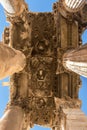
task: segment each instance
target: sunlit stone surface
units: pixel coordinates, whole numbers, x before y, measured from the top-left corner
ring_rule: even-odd
[[[4,8],[8,15],[13,15],[13,14],[17,15],[21,13],[24,9],[25,7],[24,0],[14,0],[16,1],[12,0],[0,0],[0,2]]]
[[[85,45],[80,47],[74,50],[67,51],[64,55],[63,58],[63,63],[66,68],[73,71],[73,72],[77,72],[76,73],[81,75],[87,77],[87,44]]]
[[[69,11],[72,12],[73,12],[77,11],[83,7],[86,1],[87,0],[65,0],[64,3],[65,8]]]
[[[25,65],[25,57],[23,53],[19,51],[9,47],[10,46],[5,45],[1,43],[0,44],[0,79],[5,78],[7,76],[9,76],[15,73],[15,72],[19,72],[19,71],[23,70],[23,69]]]
[[[3,44],[0,45],[0,78],[10,75],[10,87],[9,86],[10,92],[10,97],[4,114],[0,121],[0,130],[28,130],[34,126],[34,124],[52,128],[52,130],[83,130],[81,129],[87,130],[87,118],[80,110],[81,106],[81,102],[78,98],[79,89],[81,85],[81,81],[79,75],[70,71],[65,69],[70,69],[85,76],[86,69],[87,53],[86,55],[87,46],[83,46],[77,49],[76,48],[82,43],[81,36],[82,32],[87,26],[87,5],[84,6],[85,0],[81,1],[74,0],[66,1],[66,3],[61,3],[65,0],[60,0],[53,5],[53,12],[32,12],[28,11],[26,4],[23,0],[3,0],[5,1],[0,1],[6,11],[7,20],[10,22],[10,26],[5,28],[3,36]],[[69,51],[65,53],[68,49],[73,47],[74,49]],[[5,86],[9,85],[8,83],[3,83],[4,87]],[[79,10],[80,9],[79,13],[71,13]],[[26,67],[25,64],[25,56],[26,58]],[[12,48],[8,47],[9,44]]]
[[[6,111],[4,115],[0,120],[0,130],[22,130],[22,126],[24,114],[22,109],[20,107],[14,106],[15,107],[10,107],[9,110]]]
[[[87,118],[83,112],[79,109],[63,109],[64,115],[65,113],[65,120],[66,118],[65,123],[64,129],[61,130],[87,130]]]

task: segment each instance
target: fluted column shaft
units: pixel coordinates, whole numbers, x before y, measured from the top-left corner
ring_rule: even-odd
[[[26,6],[25,2],[23,1],[25,0],[0,0],[0,2],[7,13],[7,14],[12,16],[13,15],[17,15],[21,13],[22,13],[22,12]]]
[[[67,11],[71,12],[75,12],[81,9],[84,5],[86,1],[87,0],[64,0],[63,3]]]
[[[87,77],[87,44],[84,45],[76,49],[70,50],[65,53],[63,57],[63,64],[65,68],[74,72],[76,72],[76,73],[85,77]]]
[[[22,123],[23,125],[24,112],[23,111],[20,107],[14,106],[12,107],[11,107],[8,109],[0,120],[0,130],[22,130]]]
[[[26,59],[23,53],[8,46],[1,43],[0,44],[0,79],[5,78],[7,76],[9,76],[13,74],[22,70],[23,70],[23,69],[25,66]]]

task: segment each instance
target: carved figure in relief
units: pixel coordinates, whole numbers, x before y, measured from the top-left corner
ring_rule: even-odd
[[[7,19],[11,24],[10,28],[5,28],[3,37],[3,41],[0,45],[0,63],[1,65],[0,78],[4,78],[6,76],[10,75],[10,99],[7,105],[4,115],[0,120],[0,130],[27,130],[32,127],[36,124],[52,128],[52,130],[72,130],[73,126],[70,127],[68,121],[70,110],[72,110],[71,114],[77,111],[79,118],[80,112],[81,102],[78,98],[79,87],[81,86],[81,82],[80,78],[78,74],[85,76],[87,76],[87,70],[86,57],[87,57],[86,53],[87,49],[86,45],[82,47],[81,34],[83,29],[87,27],[87,16],[83,15],[87,13],[87,4],[85,0],[80,0],[78,3],[78,0],[60,0],[53,5],[53,12],[45,13],[37,13],[29,12],[27,5],[23,0],[15,0],[17,1],[11,0],[0,0],[0,2],[3,6],[6,13]],[[83,113],[84,121],[84,130],[87,129],[86,125],[87,121]],[[80,128],[77,123],[75,129]],[[78,55],[82,52],[82,56]],[[77,74],[73,72],[74,70]],[[81,57],[81,61],[79,60]]]

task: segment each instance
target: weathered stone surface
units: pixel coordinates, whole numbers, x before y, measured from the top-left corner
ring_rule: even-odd
[[[83,5],[84,6],[86,2],[86,0],[78,0],[80,1],[76,0],[63,0],[64,7],[65,7],[67,11],[72,12],[76,12],[82,9]]]
[[[63,60],[63,54],[69,49],[74,49],[78,47],[78,46],[82,44],[81,35],[83,29],[86,28],[87,23],[83,27],[82,14],[80,11],[77,13],[68,12],[63,5],[62,0],[58,2],[54,3],[53,12],[45,13],[37,13],[29,12],[25,8],[21,15],[17,15],[11,16],[9,15],[8,19],[11,23],[10,27],[5,29],[3,39],[4,43],[11,46],[16,49],[24,53],[26,60],[26,64],[25,68],[21,72],[13,74],[10,79],[10,100],[7,106],[7,112],[11,106],[17,106],[22,108],[24,112],[25,116],[24,117],[25,123],[23,122],[25,127],[21,127],[26,130],[28,126],[32,127],[35,124],[53,128],[53,130],[64,130],[65,126],[64,125],[64,120],[62,120],[62,109],[76,108],[80,109],[82,103],[78,99],[78,94],[81,83],[80,77],[79,75],[69,71],[65,68],[64,68],[62,60]],[[13,0],[13,7],[15,6]],[[63,125],[61,127],[61,120]],[[84,7],[81,11],[83,12]],[[85,11],[86,13],[86,8]]]
[[[79,109],[63,109],[64,116],[65,122],[64,130],[74,130],[72,129],[81,130],[86,130],[87,128],[87,118],[83,112]]]
[[[26,59],[23,53],[19,51],[9,47],[10,46],[5,45],[1,43],[0,44],[0,79],[5,78],[7,76],[9,76],[22,70],[23,70],[24,66],[25,68],[26,63]]]
[[[8,17],[10,15],[11,16],[15,16],[19,15],[23,12],[26,7],[27,10],[27,6],[24,1],[25,0],[14,0],[16,1],[12,0],[0,0],[0,2],[4,8],[7,13]]]
[[[12,107],[10,107],[9,110],[7,110],[4,114],[4,115],[0,120],[0,130],[22,130],[23,121],[24,117],[24,113],[22,109],[20,107],[14,106]]]
[[[81,75],[87,77],[87,44],[84,45],[79,47],[80,48],[69,50],[64,54],[63,59],[63,64],[66,68],[67,69],[72,70],[70,71],[76,72],[76,73]]]

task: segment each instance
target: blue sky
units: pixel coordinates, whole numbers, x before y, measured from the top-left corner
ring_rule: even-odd
[[[57,0],[26,0],[26,2],[27,2],[29,6],[29,10],[31,11],[38,12],[47,12],[52,11],[52,3],[56,1]],[[0,81],[0,117],[2,116],[7,102],[8,102],[9,96],[9,87],[2,87],[2,82],[10,80],[8,79],[10,78],[6,78]],[[83,77],[81,77],[82,81],[82,87],[81,87],[79,92],[79,96],[82,101],[82,109],[85,113],[87,116],[87,79]],[[2,38],[2,34],[5,26],[9,26],[10,25],[6,22],[6,18],[4,14],[4,11],[1,5],[0,6],[0,41]],[[84,33],[82,37],[83,41],[83,43],[86,43],[87,41],[87,30],[86,33]],[[41,127],[38,128],[38,126],[36,126],[31,130],[49,130],[49,129]]]

